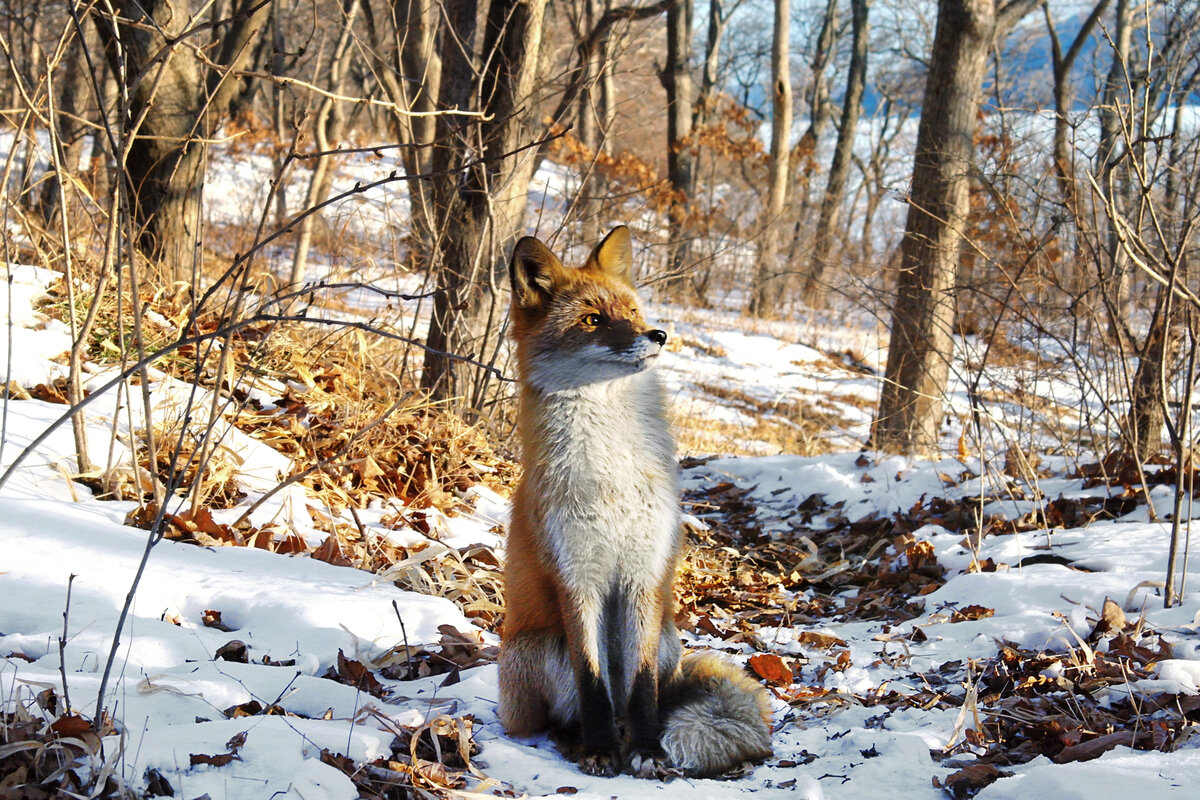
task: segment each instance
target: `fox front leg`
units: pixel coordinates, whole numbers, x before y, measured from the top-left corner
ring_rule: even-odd
[[[643,665],[634,676],[627,717],[628,735],[628,747],[625,760],[626,770],[637,777],[650,778],[661,775],[664,767],[665,754],[660,745],[661,728],[658,711],[657,666]]]
[[[578,671],[579,713],[580,736],[578,751],[575,755],[579,768],[587,774],[599,776],[614,776],[619,772],[621,764],[620,755],[620,740],[617,729],[614,708],[607,690],[597,671],[586,664]]]
[[[639,644],[636,654],[637,669],[633,676],[626,715],[627,733],[626,770],[635,776],[644,778],[663,777],[668,762],[661,744],[662,728],[660,717],[661,687],[677,673],[681,647],[674,623],[673,604],[670,600],[671,577],[663,578],[659,592],[639,594],[630,606],[629,613],[634,618]]]

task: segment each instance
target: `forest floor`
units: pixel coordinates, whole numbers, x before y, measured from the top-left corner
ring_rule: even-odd
[[[429,408],[403,407],[361,439],[345,430],[349,402],[371,405],[371,370],[353,371],[331,359],[258,365],[265,379],[244,391],[252,410],[213,421],[223,433],[200,501],[168,507],[166,538],[146,548],[153,508],[136,501],[156,467],[129,461],[129,445],[146,425],[139,405],[99,391],[114,369],[94,363],[87,386],[98,393],[86,412],[93,462],[110,466],[76,480],[70,427],[62,424],[62,354],[70,345],[69,330],[52,312],[59,276],[37,268],[11,269],[11,353],[0,466],[6,468],[41,432],[51,430],[0,489],[0,797],[52,798],[59,789],[99,795],[240,798],[471,797],[705,798],[753,797],[922,800],[944,797],[1019,798],[1200,797],[1194,777],[1200,769],[1200,616],[1199,573],[1189,562],[1181,605],[1162,608],[1175,469],[1078,456],[1038,445],[1041,433],[1073,414],[1070,387],[1057,384],[1035,399],[1048,410],[996,446],[973,439],[958,386],[948,420],[945,459],[920,461],[861,451],[878,387],[878,333],[867,325],[748,325],[734,314],[656,309],[677,342],[660,368],[677,411],[688,545],[677,588],[685,647],[725,651],[770,687],[775,756],[718,780],[601,778],[584,775],[544,738],[510,739],[495,718],[502,533],[516,467],[496,453],[483,434]],[[147,389],[164,436],[203,422],[212,397],[168,371],[154,371]],[[1009,385],[1021,359],[985,387],[997,424],[1034,403]],[[341,453],[339,468],[300,475],[304,463]],[[105,719],[96,719],[97,700],[110,658]],[[115,639],[121,608],[135,585],[128,616]]]

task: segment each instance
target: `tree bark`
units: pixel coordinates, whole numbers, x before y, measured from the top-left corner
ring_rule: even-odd
[[[411,146],[404,149],[402,159],[407,175],[421,175],[431,173],[433,166],[433,146],[437,130],[437,118],[429,115],[436,110],[441,87],[442,59],[436,45],[439,4],[428,0],[392,0],[392,21],[398,40],[397,49],[398,77],[393,79],[392,71],[384,70],[390,80],[384,84],[391,99],[402,107],[422,113],[427,116],[395,115],[399,141]],[[407,184],[414,234],[413,263],[417,266],[428,264],[430,254],[436,245],[436,209],[432,184],[429,180],[409,180]]]
[[[253,48],[249,46],[266,23],[268,3],[257,0],[235,0],[229,19],[218,22],[212,42],[199,41],[199,32],[180,37],[199,22],[182,5],[166,0],[150,0],[140,3],[129,0],[117,6],[121,16],[138,24],[100,25],[109,60],[129,95],[129,109],[122,119],[129,141],[125,158],[125,178],[137,231],[138,249],[155,264],[161,278],[170,281],[188,281],[195,275],[202,238],[201,200],[207,137],[229,110],[229,103],[238,89],[236,80],[224,78],[228,70],[244,67]],[[218,67],[204,75],[196,50],[200,47]]]
[[[1109,194],[1115,213],[1122,214],[1128,210],[1127,177],[1122,174],[1123,144],[1127,144],[1132,133],[1129,129],[1129,102],[1122,103],[1122,94],[1131,88],[1130,59],[1133,28],[1133,7],[1130,0],[1116,0],[1116,35],[1112,41],[1114,50],[1102,91],[1099,111],[1100,141],[1096,167],[1100,184]],[[1114,225],[1109,224],[1104,250],[1107,262],[1100,265],[1101,272],[1100,291],[1109,316],[1109,333],[1116,341],[1128,344],[1134,341],[1128,328],[1127,311],[1128,272],[1126,255]]]
[[[331,151],[342,140],[348,118],[342,106],[328,96],[320,99],[312,121],[313,141],[317,151],[305,199],[305,209],[312,209],[325,200],[332,182],[330,170]],[[328,79],[314,78],[315,83],[325,83],[332,93],[343,94],[352,54],[353,29],[361,6],[360,0],[344,0],[343,17],[336,44],[324,71]],[[300,221],[289,284],[294,287],[304,282],[315,225],[320,221],[320,213],[309,213]]]
[[[1036,7],[1037,0],[1014,0],[997,10],[992,0],[939,0],[938,17],[918,132],[905,232],[901,245],[898,285],[893,309],[888,359],[872,441],[876,449],[931,456],[938,451],[940,423],[952,352],[954,294],[962,242],[969,209],[969,178],[973,160],[976,119],[987,58],[995,41],[1021,16]]]
[[[1139,353],[1139,362],[1131,385],[1130,414],[1124,434],[1123,451],[1142,464],[1162,451],[1162,434],[1164,426],[1164,395],[1166,391],[1164,369],[1178,342],[1179,336],[1173,324],[1174,312],[1170,288],[1159,286],[1154,310],[1145,339]]]
[[[520,233],[534,161],[535,147],[516,154],[517,146],[534,141],[532,111],[524,107],[536,86],[546,0],[492,0],[488,12],[480,57],[474,58],[476,0],[451,0],[445,4],[447,30],[443,33],[441,109],[473,109],[475,62],[485,65],[478,93],[481,116],[465,118],[451,113],[438,117],[437,145],[434,151],[434,195],[440,227],[435,268],[437,286],[422,373],[422,385],[435,399],[452,399],[477,408],[486,384],[479,374],[471,381],[454,356],[485,358],[496,343],[500,322],[496,294],[502,280],[505,254]]]
[[[690,241],[688,233],[680,228],[688,213],[688,206],[693,194],[693,158],[688,141],[691,134],[694,114],[693,82],[690,67],[692,51],[692,0],[672,0],[667,8],[667,57],[660,77],[667,94],[667,146],[668,180],[675,195],[675,201],[670,211],[672,236],[669,245],[669,273],[674,279],[669,285],[675,295],[687,283],[686,276],[690,259]]]
[[[748,310],[753,316],[765,316],[774,313],[779,286],[780,271],[778,255],[780,232],[779,227],[785,204],[790,168],[790,135],[793,111],[791,79],[788,57],[790,10],[789,0],[775,0],[774,28],[771,58],[773,97],[772,130],[770,148],[768,194],[760,230],[757,277]]]
[[[810,215],[813,176],[816,170],[816,151],[833,115],[826,72],[837,41],[838,0],[827,0],[809,69],[813,79],[806,93],[809,112],[809,123],[793,149],[792,164],[797,170],[796,179],[789,188],[789,203],[793,208],[793,231],[788,268],[796,268],[801,262],[801,253],[807,253],[811,234]]]

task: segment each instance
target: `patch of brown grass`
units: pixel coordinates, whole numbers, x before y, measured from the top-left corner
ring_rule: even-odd
[[[679,451],[686,455],[713,453],[732,455],[759,455],[783,452],[798,455],[814,455],[829,452],[830,433],[849,426],[849,422],[833,409],[826,410],[813,403],[794,401],[767,402],[738,389],[716,384],[700,383],[695,387],[729,407],[741,411],[754,421],[747,425],[677,412],[674,427]]]

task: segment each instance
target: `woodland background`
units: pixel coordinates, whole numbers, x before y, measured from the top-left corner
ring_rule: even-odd
[[[908,454],[935,452],[956,338],[982,336],[986,353],[1036,333],[1072,354],[1081,380],[1100,396],[1099,415],[1084,424],[1092,448],[1145,459],[1161,449],[1164,414],[1176,452],[1183,446],[1193,302],[1188,266],[1196,210],[1195,9],[1185,3],[942,2],[938,4],[661,1],[654,5],[506,0],[439,3],[257,3],[4,4],[5,114],[11,137],[3,197],[9,259],[44,264],[97,285],[187,291],[191,319],[215,313],[224,329],[263,311],[244,300],[247,290],[289,309],[338,262],[420,277],[419,326],[394,373],[401,384],[497,420],[510,393],[493,379],[505,370],[503,265],[512,242],[531,229],[571,253],[622,221],[633,224],[645,248],[640,277],[658,299],[773,318],[862,310],[889,325],[891,344],[872,444]],[[275,167],[262,202],[237,221],[214,220],[205,205],[210,158],[238,158],[237,145],[269,149]],[[353,224],[349,201],[375,187],[396,198],[373,233]],[[560,208],[530,207],[530,181],[548,163],[567,176]],[[370,180],[353,180],[364,153],[400,167]],[[98,291],[78,323],[83,344],[106,292]]]
[[[863,432],[849,438],[828,401],[762,400],[736,381],[709,381],[704,391],[755,416],[705,439],[679,411],[682,452],[815,454],[848,449],[1004,463],[999,472],[1034,489],[1048,472],[1126,491],[1135,506],[1168,484],[1172,541],[1161,600],[1176,603],[1176,561],[1195,475],[1193,409],[1200,291],[1192,265],[1198,208],[1200,9],[1194,2],[944,0],[917,5],[890,0],[612,3],[599,0],[446,0],[439,2],[220,0],[205,2],[0,3],[3,259],[60,275],[37,311],[70,330],[59,379],[27,386],[9,372],[5,401],[32,398],[64,405],[60,420],[7,461],[1,488],[59,425],[71,427],[75,462],[62,469],[101,498],[137,503],[127,523],[150,531],[146,552],[164,537],[299,553],[313,550],[295,529],[251,522],[254,513],[301,487],[326,505],[311,523],[333,534],[313,557],[386,573],[410,555],[370,543],[359,514],[381,498],[401,503],[387,523],[429,533],[425,509],[452,509],[473,485],[504,491],[514,478],[512,367],[506,335],[506,259],[517,237],[534,232],[574,263],[614,224],[630,224],[638,244],[638,277],[658,316],[689,326],[676,340],[719,361],[727,354],[704,336],[704,314],[761,332],[786,321],[834,332],[823,356],[872,385]],[[279,481],[249,502],[227,444],[231,428],[266,442],[290,461]],[[480,577],[460,565],[489,630],[501,620],[496,576]],[[851,528],[854,544],[822,539],[819,547],[877,555],[886,531]],[[150,396],[172,381],[191,389],[165,418]],[[84,413],[110,404],[111,428],[100,435]],[[706,488],[741,515],[742,491]],[[985,536],[983,481],[976,516],[958,521]],[[107,668],[94,706],[97,731],[106,707]],[[904,533],[929,518],[921,493]],[[439,577],[416,588],[446,594]]]

